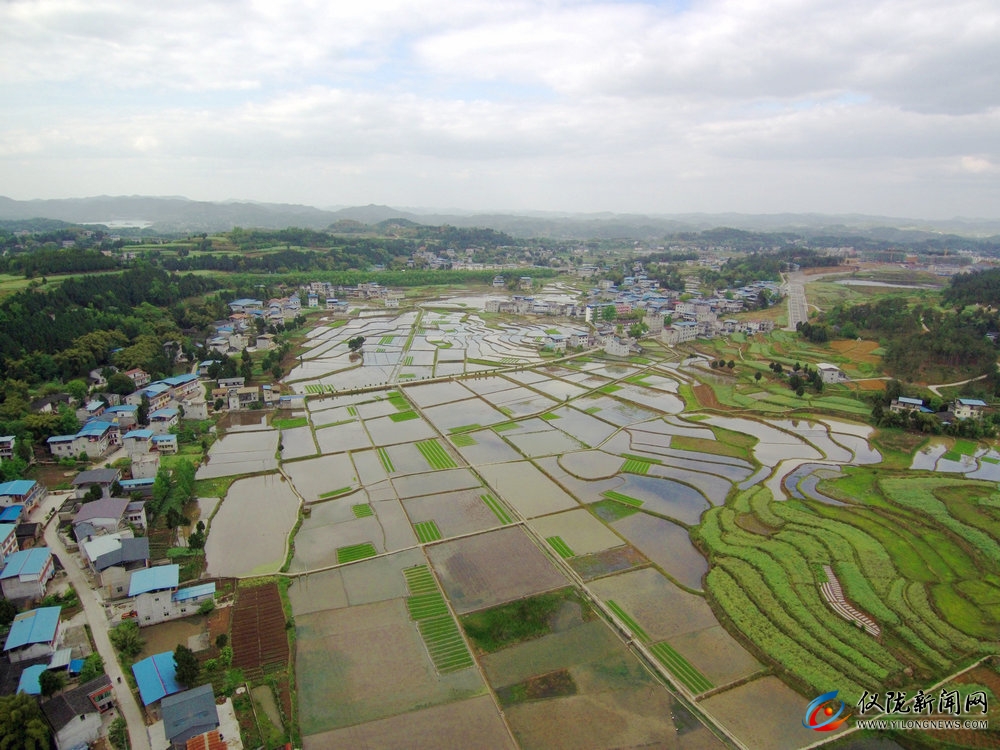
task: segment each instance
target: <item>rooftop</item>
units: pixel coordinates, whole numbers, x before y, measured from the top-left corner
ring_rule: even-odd
[[[176,665],[172,652],[168,651],[144,659],[132,665],[132,670],[138,686],[141,699],[144,705],[149,705],[167,696],[181,691],[182,687],[176,680]]]
[[[51,557],[51,550],[47,547],[35,547],[29,549],[16,552],[7,557],[4,567],[0,575],[0,580],[22,576],[39,575]]]
[[[115,469],[94,469],[81,472],[70,482],[75,486],[80,486],[86,484],[110,484],[119,479],[121,474],[119,470]]]
[[[161,704],[165,735],[170,742],[185,742],[189,739],[219,726],[219,719],[211,684],[205,684],[164,698]]]
[[[176,588],[179,580],[179,564],[171,564],[135,571],[131,576],[128,596],[133,596],[154,591]]]
[[[88,522],[98,519],[121,519],[129,502],[127,498],[103,498],[90,502],[84,503],[74,517],[73,524]]]
[[[4,647],[5,651],[32,644],[50,642],[55,636],[58,626],[61,606],[39,608],[18,614],[14,619]]]
[[[12,496],[29,494],[34,488],[37,483],[33,480],[15,480],[0,484],[0,496],[4,496],[8,495]]]

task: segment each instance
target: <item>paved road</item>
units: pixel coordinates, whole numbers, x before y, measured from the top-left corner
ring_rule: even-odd
[[[105,671],[111,680],[119,710],[127,722],[132,750],[151,750],[143,715],[128,685],[108,636],[108,624],[103,605],[80,566],[78,555],[68,553],[57,533],[57,521],[54,517],[46,526],[44,535],[46,543],[63,564],[68,578],[76,591],[84,609],[98,652],[104,661]],[[51,508],[57,508],[69,494],[52,493],[33,514],[34,519],[43,522]]]
[[[785,330],[795,330],[798,322],[808,322],[808,313],[804,286],[806,277],[799,271],[788,274],[787,285],[788,323]]]

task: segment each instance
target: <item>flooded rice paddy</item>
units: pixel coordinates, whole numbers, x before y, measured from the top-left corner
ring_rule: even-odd
[[[308,425],[273,431],[261,420],[232,425],[214,447],[198,479],[273,471],[278,467],[279,439],[282,472],[236,480],[215,513],[206,550],[209,574],[242,576],[279,570],[301,501],[306,503],[288,569],[295,576],[289,592],[296,623],[296,661],[303,747],[318,748],[344,743],[416,747],[473,746],[487,736],[491,747],[511,747],[508,726],[519,747],[653,745],[717,747],[717,740],[695,719],[681,720],[681,707],[647,673],[604,620],[581,611],[555,615],[549,634],[477,657],[486,679],[470,666],[451,672],[438,670],[407,603],[412,594],[406,571],[425,565],[445,619],[520,600],[568,586],[572,567],[597,602],[612,602],[657,643],[665,642],[718,687],[752,678],[762,667],[718,622],[700,592],[708,564],[688,533],[710,506],[722,503],[735,486],[764,481],[781,496],[828,503],[815,486],[835,465],[878,462],[869,427],[840,420],[755,419],[687,414],[677,393],[692,375],[672,362],[644,365],[586,358],[544,363],[538,345],[552,330],[536,323],[487,328],[473,299],[454,298],[448,308],[395,313],[374,309],[342,326],[314,330],[300,365],[285,379],[297,393],[308,394]],[[723,696],[752,693],[769,678],[759,678],[704,701],[747,745],[776,743],[783,733],[733,715]],[[915,457],[914,467],[1000,478],[1000,455],[955,456],[943,444]],[[346,340],[365,335],[364,356],[352,359]],[[564,691],[525,700],[516,697],[554,686]],[[746,453],[695,442],[728,440]],[[787,700],[801,714],[806,701],[797,696]],[[752,437],[754,441],[733,441],[725,430]],[[370,392],[343,393],[368,386],[387,386]],[[563,335],[579,329],[558,325]]]

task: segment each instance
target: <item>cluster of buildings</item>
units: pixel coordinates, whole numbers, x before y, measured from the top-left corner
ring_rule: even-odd
[[[302,291],[306,296],[308,308],[321,308],[336,314],[347,314],[350,308],[350,300],[381,301],[386,308],[398,308],[400,300],[403,296],[402,292],[390,289],[374,282],[364,282],[352,287],[347,287],[326,282],[312,282],[302,287]]]
[[[164,452],[177,452],[176,438],[169,433],[179,421],[182,407],[187,418],[207,419],[207,409],[202,388],[196,374],[184,374],[145,384],[122,399],[123,403],[109,406],[103,400],[93,400],[81,406],[77,413],[84,426],[75,434],[51,436],[46,442],[51,453],[55,458],[74,457],[84,454],[90,459],[100,458],[111,450],[122,446],[125,439],[138,423],[139,408],[144,398],[148,400],[148,429],[153,435],[160,436],[155,448]],[[113,394],[107,394],[108,399],[119,399]]]
[[[956,398],[949,403],[947,410],[940,412],[935,412],[924,403],[922,399],[901,396],[892,400],[889,406],[891,412],[899,414],[919,413],[928,414],[936,414],[943,423],[949,423],[955,420],[982,419],[988,407],[987,403],[980,399],[966,398]]]

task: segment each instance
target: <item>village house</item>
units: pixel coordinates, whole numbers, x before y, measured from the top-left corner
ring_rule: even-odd
[[[123,534],[110,534],[97,537],[83,544],[85,555],[90,561],[90,567],[97,577],[97,584],[106,598],[115,600],[126,597],[129,591],[131,575],[136,570],[149,568],[149,537],[130,537]]]
[[[162,408],[149,413],[149,428],[154,435],[164,435],[168,434],[171,428],[176,426],[179,422],[180,414],[179,410],[175,408]]]
[[[151,381],[151,375],[139,368],[135,368],[126,371],[124,374],[132,380],[136,388],[140,389],[148,385]]]
[[[31,513],[47,495],[48,491],[44,485],[34,480],[14,480],[0,484],[0,507],[9,507],[15,505],[20,505],[24,507],[24,513]]]
[[[164,697],[161,701],[160,706],[165,737],[171,750],[186,750],[189,740],[219,727],[220,723],[213,690],[211,684],[206,684]]]
[[[176,664],[173,657],[173,652],[167,651],[150,656],[133,664],[132,669],[143,705],[148,707],[169,695],[182,691],[183,687],[176,681]]]
[[[16,436],[10,435],[12,436],[0,436],[0,461],[12,459],[15,455],[14,451],[15,447]]]
[[[41,657],[51,657],[59,647],[62,635],[59,618],[61,607],[56,606],[33,609],[16,615],[11,625],[4,648],[10,662],[15,663]]]
[[[916,412],[928,413],[932,413],[932,410],[925,406],[922,399],[906,397],[900,397],[892,400],[889,408],[891,412],[898,413]]]
[[[0,523],[0,565],[3,565],[7,557],[18,551],[19,547],[16,530],[18,526],[14,523]]]
[[[82,504],[73,519],[74,535],[79,542],[102,532],[112,534],[118,531],[124,522],[125,512],[130,501],[125,498],[109,497]]]
[[[55,575],[54,559],[48,547],[36,547],[29,549],[15,552],[5,559],[4,567],[0,575],[0,584],[4,597],[12,601],[25,600],[40,600],[45,597],[46,584]]]
[[[85,683],[59,693],[42,703],[42,710],[52,730],[57,750],[75,750],[82,747],[88,747],[100,738],[103,724],[102,715],[114,707],[114,698],[110,677],[104,674]]]
[[[951,404],[951,410],[957,419],[981,418],[987,405],[984,401],[979,399],[961,398],[957,398]]]
[[[173,564],[150,568],[133,573],[129,587],[129,597],[134,597],[134,608],[138,614],[137,623],[143,627],[195,614],[203,601],[215,598],[215,583],[197,585],[178,590],[179,565]]]
[[[108,499],[111,495],[111,487],[121,479],[121,471],[117,469],[94,469],[80,472],[71,481],[76,499],[82,499],[89,495],[93,487],[98,487],[101,491],[101,497]]]
[[[848,379],[846,375],[835,365],[828,363],[817,363],[816,367],[819,373],[821,379],[824,384],[832,384],[842,382]]]

